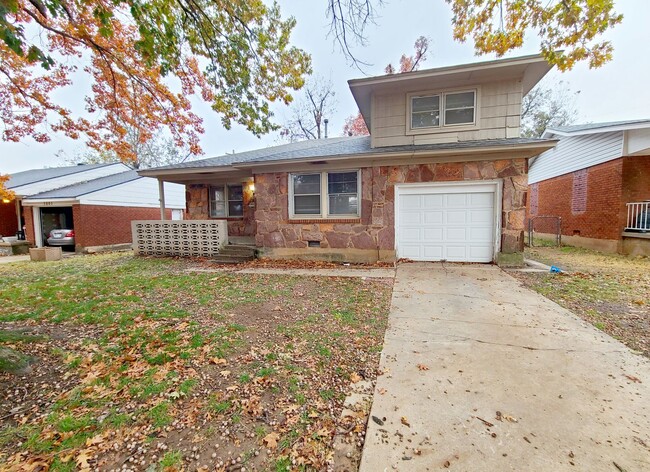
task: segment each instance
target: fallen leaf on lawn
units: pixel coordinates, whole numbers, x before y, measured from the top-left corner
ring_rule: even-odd
[[[429,370],[429,367],[423,364],[418,364],[417,367],[420,371],[425,371]]]
[[[223,365],[227,364],[227,360],[226,359],[216,358],[216,357],[210,359],[210,362],[217,365]]]
[[[362,380],[362,377],[358,374],[355,372],[354,372],[350,375],[350,379],[352,383],[356,383]]]
[[[231,371],[227,370],[222,370],[224,371],[220,371],[220,375],[225,378],[228,378],[231,373]]]
[[[408,420],[405,416],[402,416],[401,419],[401,423],[409,427],[411,426]]]
[[[87,439],[86,442],[86,446],[90,446],[97,445],[103,443],[104,439],[102,435],[97,435],[95,436]]]
[[[267,434],[263,439],[264,444],[265,443],[268,448],[273,449],[277,447],[277,441],[278,441],[280,437],[278,433],[274,432]]]
[[[90,457],[86,452],[82,451],[82,452],[78,454],[75,461],[78,468],[84,471],[90,470],[90,465],[88,461],[89,461]]]
[[[330,430],[325,427],[323,427],[317,431],[316,434],[321,437],[327,437],[331,435],[331,434]]]
[[[625,377],[634,382],[635,383],[641,383],[641,381],[638,377],[630,375],[625,374]]]

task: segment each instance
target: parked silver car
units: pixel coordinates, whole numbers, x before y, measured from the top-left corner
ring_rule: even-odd
[[[73,229],[53,229],[50,233],[46,243],[50,246],[75,246],[75,234]]]

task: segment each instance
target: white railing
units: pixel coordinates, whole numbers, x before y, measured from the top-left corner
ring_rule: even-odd
[[[627,222],[625,230],[628,231],[641,231],[650,230],[650,200],[645,202],[639,202],[627,203]]]
[[[190,220],[172,221],[150,220],[148,221],[132,221],[133,251],[139,255],[198,257],[211,257],[217,255],[223,246],[228,243],[228,237],[227,220]]]

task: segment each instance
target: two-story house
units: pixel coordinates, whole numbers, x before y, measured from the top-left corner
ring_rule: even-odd
[[[421,261],[488,262],[515,258],[522,251],[527,189],[527,160],[554,146],[556,140],[520,138],[521,100],[551,68],[539,55],[351,80],[349,86],[370,132],[370,136],[311,140],[142,171],[141,175],[187,185],[187,219],[226,220],[230,239],[253,240],[263,257],[323,259],[366,262],[404,258]]]

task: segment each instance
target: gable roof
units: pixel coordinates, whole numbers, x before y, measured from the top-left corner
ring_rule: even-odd
[[[570,135],[592,134],[619,131],[624,131],[642,128],[650,128],[650,119],[631,120],[610,122],[590,123],[564,126],[550,127],[545,130],[543,137],[549,137],[555,135],[565,136]]]
[[[58,167],[39,169],[33,169],[15,173],[10,175],[10,179],[7,183],[7,188],[10,189],[55,178],[74,174],[98,168],[114,165],[113,163],[109,163],[105,164],[93,164]]]
[[[98,178],[84,182],[79,183],[29,196],[23,199],[27,201],[32,200],[57,199],[72,199],[101,190],[129,182],[141,178],[135,170],[129,171]]]
[[[470,86],[510,79],[520,79],[524,96],[541,80],[552,67],[540,54],[456,65],[381,76],[349,80],[348,83],[353,96],[366,123],[368,129],[371,129],[371,97],[375,94],[394,92],[398,87],[400,91],[409,92],[414,92],[436,88],[445,88]]]

